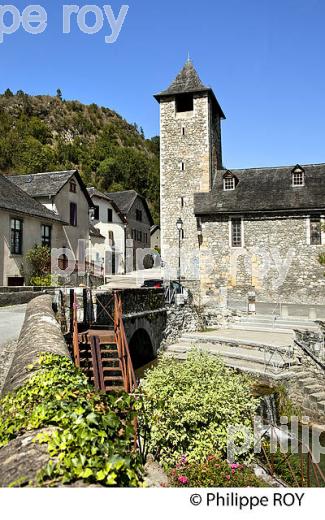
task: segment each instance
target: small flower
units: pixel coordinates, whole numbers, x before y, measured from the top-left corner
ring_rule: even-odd
[[[186,485],[188,484],[189,480],[186,476],[180,476],[179,475],[178,480],[181,484]]]
[[[230,475],[226,475],[226,479],[229,480],[231,479],[231,476]]]
[[[187,462],[187,458],[184,454],[181,458],[181,462],[182,464],[186,464]]]
[[[232,470],[235,470],[240,468],[240,465],[236,463],[232,464],[230,465],[232,466],[230,466]]]
[[[232,474],[235,474],[235,469],[230,470],[232,471]]]

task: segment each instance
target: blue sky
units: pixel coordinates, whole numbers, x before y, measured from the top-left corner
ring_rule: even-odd
[[[212,87],[227,117],[223,125],[224,165],[230,168],[320,162],[325,162],[325,30],[325,2],[321,0],[201,0],[197,2],[182,0],[124,0],[130,7],[117,42],[111,45],[105,44],[104,37],[110,33],[107,20],[102,31],[92,36],[81,33],[73,17],[70,35],[62,35],[62,6],[68,2],[37,0],[48,12],[48,27],[42,35],[28,35],[22,28],[14,34],[4,37],[4,43],[0,44],[0,91],[10,88],[14,91],[21,89],[31,94],[54,93],[60,87],[66,99],[78,99],[86,103],[94,102],[114,109],[129,121],[142,126],[148,137],[159,133],[159,108],[152,96],[169,85],[185,62],[188,50],[203,81]],[[97,0],[95,5],[111,4],[115,14],[119,12],[122,2]],[[32,2],[15,0],[9,3],[22,10]],[[80,7],[94,2],[73,0]]]

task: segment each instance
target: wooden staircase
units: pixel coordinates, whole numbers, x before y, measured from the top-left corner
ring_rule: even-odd
[[[136,387],[136,380],[125,332],[123,321],[122,302],[119,292],[114,292],[114,315],[111,330],[99,330],[92,328],[82,333],[78,333],[78,325],[76,317],[76,311],[73,321],[73,352],[75,364],[82,370],[96,389],[105,392],[119,392],[124,391],[130,394]]]

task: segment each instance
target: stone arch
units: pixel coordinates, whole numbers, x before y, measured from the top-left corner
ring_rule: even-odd
[[[131,338],[129,342],[129,347],[134,369],[137,369],[149,363],[155,358],[154,350],[150,336],[147,331],[143,328],[138,328],[134,333]]]

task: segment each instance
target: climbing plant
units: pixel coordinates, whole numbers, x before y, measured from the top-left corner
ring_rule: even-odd
[[[15,392],[7,395],[0,401],[0,449],[13,439],[27,431],[45,429],[35,437],[35,442],[47,445],[50,458],[48,464],[40,471],[34,484],[45,486],[70,483],[81,480],[106,486],[133,487],[140,486],[142,482],[142,465],[138,455],[134,448],[134,399],[127,394],[111,395],[101,394],[89,385],[84,375],[71,364],[70,359],[55,355],[40,355],[39,361],[28,369],[36,372],[25,384]],[[28,485],[25,481],[19,485]]]

